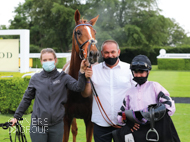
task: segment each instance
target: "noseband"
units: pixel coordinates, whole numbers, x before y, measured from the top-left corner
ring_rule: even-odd
[[[98,40],[93,39],[93,38],[88,40],[81,44],[79,42],[77,38],[77,32],[75,31],[77,27],[85,25],[86,26],[91,26],[92,28],[92,25],[88,24],[80,24],[76,26],[73,31],[74,31],[74,37],[79,47],[79,56],[81,60],[82,58],[82,60],[89,57],[89,55],[90,51],[89,53],[91,45],[96,45],[97,41]],[[90,43],[88,47],[84,49],[81,48],[88,42]],[[85,56],[86,53],[83,52],[86,50],[87,50],[87,56],[86,54]],[[74,46],[75,48],[75,43]]]

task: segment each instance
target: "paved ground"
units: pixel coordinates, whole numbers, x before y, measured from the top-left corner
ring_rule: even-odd
[[[176,103],[190,103],[190,97],[172,97],[172,98],[175,102]]]

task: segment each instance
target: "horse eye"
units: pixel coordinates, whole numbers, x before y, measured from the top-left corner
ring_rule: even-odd
[[[80,31],[81,30],[77,30],[77,32],[76,32],[78,36],[82,35]]]

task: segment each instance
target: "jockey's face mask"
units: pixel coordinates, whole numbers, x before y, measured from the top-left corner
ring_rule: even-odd
[[[130,66],[130,68],[132,71],[133,76],[134,76],[133,80],[139,84],[140,85],[144,84],[147,80],[148,76],[149,67],[148,67],[147,63],[143,62],[132,62]],[[135,77],[133,72],[134,71],[136,73],[144,73],[142,72],[147,71],[147,73],[146,77]]]
[[[147,80],[148,76],[148,70],[147,72],[147,76],[145,77],[135,77],[132,79],[140,85],[144,84]],[[134,76],[134,75],[133,74],[133,76]]]

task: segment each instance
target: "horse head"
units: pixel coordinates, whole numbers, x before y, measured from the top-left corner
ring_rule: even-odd
[[[96,32],[93,28],[93,24],[94,26],[96,22],[99,16],[99,15],[89,21],[88,21],[84,19],[80,19],[80,14],[78,10],[77,11],[76,9],[74,19],[75,17],[75,23],[76,25],[73,31],[73,40],[74,47],[81,60],[85,59],[91,64],[93,64],[98,61],[99,53],[99,52],[96,45],[97,41],[95,37],[96,33]]]

